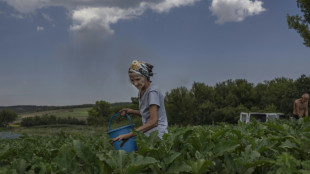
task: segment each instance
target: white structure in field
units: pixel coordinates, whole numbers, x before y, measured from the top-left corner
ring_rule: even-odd
[[[241,112],[240,115],[240,121],[243,122],[247,123],[251,121],[251,119],[255,119],[259,122],[266,122],[270,120],[275,120],[284,119],[286,118],[284,114],[282,113],[266,113],[252,112],[248,113],[244,112]]]

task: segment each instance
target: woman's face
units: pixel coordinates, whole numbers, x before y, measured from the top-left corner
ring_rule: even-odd
[[[132,84],[140,91],[147,88],[146,87],[146,86],[148,82],[148,80],[144,77],[136,73],[129,73],[129,77]]]

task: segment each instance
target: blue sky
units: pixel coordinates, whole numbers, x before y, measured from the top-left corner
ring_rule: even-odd
[[[30,1],[18,0],[0,0],[0,106],[19,105],[69,105],[93,103],[98,100],[104,100],[110,102],[130,101],[130,97],[137,97],[137,91],[128,81],[127,70],[132,60],[137,59],[142,60],[154,65],[155,75],[152,80],[164,93],[181,86],[185,86],[190,89],[193,82],[202,82],[212,86],[219,82],[231,79],[245,79],[254,84],[280,77],[285,77],[295,79],[304,74],[309,75],[310,55],[310,48],[304,47],[302,38],[293,30],[288,29],[286,21],[286,14],[298,14],[299,10],[295,1],[284,0],[259,0],[255,1],[245,0],[152,0],[116,1],[104,0],[34,0]]]

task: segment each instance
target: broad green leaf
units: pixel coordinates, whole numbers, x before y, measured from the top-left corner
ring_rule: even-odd
[[[127,162],[129,163],[125,170],[126,172],[126,174],[134,174],[138,173],[146,167],[150,165],[154,164],[158,161],[153,158],[149,157],[144,157],[140,155],[132,153],[129,156],[128,160]]]
[[[310,170],[310,160],[306,160],[308,161],[302,161],[301,164],[304,169]]]
[[[309,174],[310,172],[310,170],[304,170],[302,169],[297,171],[300,173],[305,174]]]
[[[189,172],[191,169],[191,167],[187,164],[186,164],[184,160],[180,158],[176,159],[168,169],[167,172],[167,174],[177,174],[185,172]]]
[[[181,155],[181,153],[172,151],[171,151],[165,156],[164,160],[163,158],[165,164],[168,165],[170,164],[177,158]]]
[[[215,144],[214,152],[216,156],[221,156],[225,153],[230,153],[234,151],[234,150],[240,146],[240,144],[237,144],[233,141],[224,141],[222,142],[221,142],[217,144]]]
[[[191,168],[192,170],[191,172],[195,174],[201,174],[208,173],[206,172],[210,169],[209,168],[212,164],[212,162],[210,161],[208,161],[204,159],[199,159],[196,161],[191,161],[187,162]]]
[[[7,174],[8,173],[8,169],[3,167],[0,167],[0,174]]]
[[[230,155],[232,154],[225,153],[224,156],[223,167],[224,165],[224,173],[229,173],[234,174],[232,173],[237,173],[238,168],[237,167],[235,162],[232,156]]]
[[[261,163],[256,162],[259,160],[260,154],[260,153],[254,150],[253,150],[251,145],[248,145],[243,152],[242,151],[239,157],[235,159],[237,166],[237,173],[245,173],[243,174],[249,173],[249,174],[253,172],[256,166],[260,165]]]
[[[298,171],[297,168],[299,165],[300,167],[301,162],[293,157],[293,156],[286,152],[282,152],[284,153],[280,154],[275,162],[274,171],[277,173],[296,173]]]
[[[98,154],[96,155],[99,159],[98,163],[102,163],[100,165],[100,170],[101,172],[99,173],[112,173],[113,169],[113,168],[110,164],[106,163],[106,159],[105,161],[106,156],[102,154]]]
[[[292,149],[293,148],[298,149],[298,148],[295,143],[290,142],[292,141],[287,140],[286,141],[282,143],[279,147],[285,149]]]
[[[10,153],[11,153],[9,144],[7,144],[2,148],[0,150],[0,160],[5,159],[7,158]]]
[[[107,153],[102,153],[104,154],[97,155],[101,161],[104,161],[109,167],[113,169],[119,173],[124,173],[124,167],[125,169],[127,155],[126,151],[120,150],[112,150]]]
[[[76,166],[75,158],[75,154],[72,147],[70,145],[66,144],[64,144],[60,149],[57,156],[55,157],[54,162],[59,166],[64,169],[69,173],[73,171]]]
[[[25,173],[27,166],[28,166],[25,160],[23,159],[18,159],[13,162],[11,167],[15,169],[17,169],[15,170],[19,173],[17,174],[21,174]]]

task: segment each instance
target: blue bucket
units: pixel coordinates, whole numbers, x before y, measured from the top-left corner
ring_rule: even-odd
[[[130,122],[130,125],[128,125],[115,129],[111,130],[111,127],[112,121],[115,117],[120,115],[120,113],[117,113],[111,117],[109,123],[108,130],[107,134],[108,133],[111,139],[120,136],[118,135],[126,134],[132,132],[129,130],[134,129],[134,126],[130,117],[127,113],[126,116]],[[118,141],[113,142],[113,145],[116,150],[125,150],[127,153],[138,150],[137,149],[137,146],[135,141],[135,137],[131,137],[124,143],[122,147],[121,146],[121,145],[123,141],[124,140]]]

